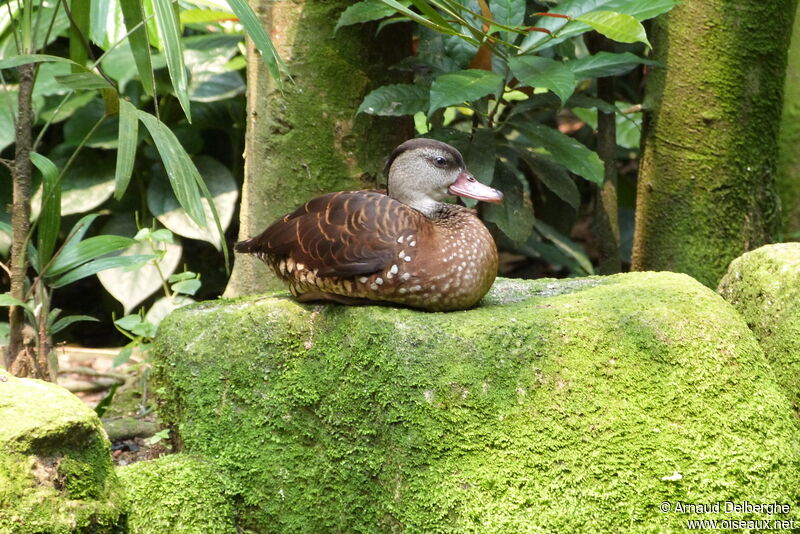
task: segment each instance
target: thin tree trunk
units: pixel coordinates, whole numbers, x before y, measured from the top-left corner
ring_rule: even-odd
[[[385,158],[394,146],[413,135],[413,130],[398,119],[355,115],[361,100],[371,89],[388,81],[387,76],[399,76],[388,68],[410,52],[410,33],[406,24],[390,25],[375,39],[375,25],[345,27],[333,34],[338,15],[353,2],[346,0],[305,0],[283,1],[250,0],[251,5],[270,32],[272,39],[292,78],[284,78],[283,91],[268,76],[258,55],[249,43],[248,94],[248,118],[245,153],[245,172],[240,219],[240,240],[254,236],[275,220],[313,197],[330,191],[374,187]],[[283,287],[262,262],[251,256],[237,255],[232,275],[225,293],[229,297]]]
[[[782,225],[784,237],[800,239],[800,13],[800,4],[795,18],[790,47],[784,89],[784,105],[780,128],[778,169],[776,184],[782,207]]]
[[[598,110],[598,131],[597,152],[604,164],[604,181],[602,186],[597,190],[593,230],[597,238],[599,256],[597,274],[613,274],[621,271],[618,200],[617,195],[618,179],[616,155],[617,148],[616,137],[616,115]],[[614,77],[604,77],[597,80],[597,94],[598,98],[612,105],[616,104]],[[590,34],[592,38],[587,38],[587,44],[592,52],[611,51],[611,42],[600,34]]]
[[[765,2],[759,0],[685,2],[654,22],[654,51],[663,67],[654,69],[648,81],[645,106],[648,111],[637,196],[637,210],[633,257],[633,270],[668,270],[687,273],[714,288],[730,261],[745,251],[771,241],[777,230],[779,219],[774,183],[777,155],[777,139],[789,38],[796,5],[796,0]]]
[[[15,158],[13,176],[12,231],[10,294],[19,300],[24,301],[24,285],[27,267],[26,249],[30,227],[30,207],[32,166],[30,158],[32,143],[32,111],[31,102],[34,79],[34,64],[27,64],[19,67],[18,115],[15,136]],[[7,369],[12,370],[16,359],[23,347],[24,310],[18,306],[10,306],[9,311],[9,343],[6,350],[5,363]]]

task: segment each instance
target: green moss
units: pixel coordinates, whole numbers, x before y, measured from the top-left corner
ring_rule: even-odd
[[[225,495],[225,488],[220,477],[219,468],[209,460],[180,454],[165,456],[149,462],[140,462],[118,469],[119,477],[126,491],[127,534],[233,534],[237,532],[233,522],[234,518],[232,505]]]
[[[113,472],[108,441],[94,412],[73,395],[59,386],[37,380],[19,379],[0,371],[0,455],[0,533],[28,534],[49,533],[113,532],[120,516],[118,482]]]
[[[720,283],[719,293],[737,309],[762,345],[767,358],[775,370],[777,380],[793,403],[795,410],[800,410],[800,243],[784,243],[765,246],[743,255],[732,262],[727,273]]]
[[[498,281],[480,308],[464,312],[426,313],[380,306],[303,306],[281,296],[207,303],[178,311],[160,325],[154,366],[166,420],[174,425],[186,452],[212,458],[222,468],[229,491],[237,497],[241,526],[254,532],[684,532],[686,515],[658,511],[660,502],[776,501],[798,506],[800,451],[797,425],[757,342],[738,315],[720,297],[686,276],[667,273],[636,273],[611,277],[563,281]]]
[[[719,1],[681,3],[654,23],[654,57],[664,65],[649,78],[647,91],[648,125],[643,136],[644,148],[638,188],[634,268],[638,270],[667,270],[688,273],[709,287],[715,287],[731,261],[745,251],[772,241],[779,227],[778,205],[773,183],[777,161],[777,141],[782,103],[782,93],[792,17],[796,2],[789,0],[770,2],[743,0],[735,4]]]

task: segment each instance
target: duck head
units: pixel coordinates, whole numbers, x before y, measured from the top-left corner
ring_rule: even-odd
[[[441,202],[452,196],[468,197],[481,201],[496,203],[502,202],[503,196],[501,192],[477,181],[467,169],[462,156],[458,150],[448,144],[432,139],[417,138],[404,142],[393,151],[386,164],[388,175],[388,195],[430,217],[436,212]]]

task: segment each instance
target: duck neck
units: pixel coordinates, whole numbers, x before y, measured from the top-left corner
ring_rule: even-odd
[[[410,207],[421,213],[430,219],[436,219],[440,217],[442,212],[446,209],[447,204],[442,202],[437,201],[430,198],[425,198],[423,199],[418,199],[408,203],[409,207]]]

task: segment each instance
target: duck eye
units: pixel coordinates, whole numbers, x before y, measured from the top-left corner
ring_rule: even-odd
[[[434,161],[435,165],[442,168],[446,166],[447,162],[446,158],[445,158],[441,156],[434,157]]]

